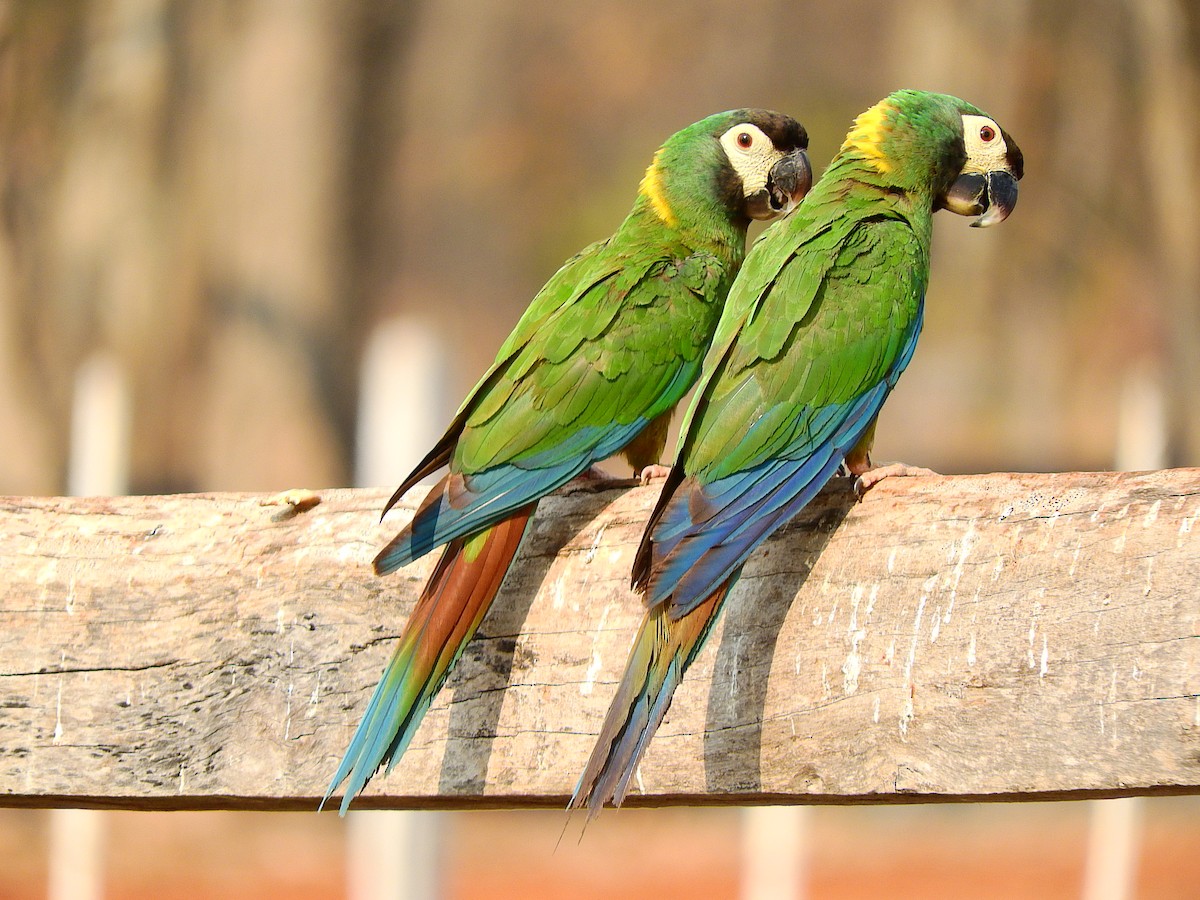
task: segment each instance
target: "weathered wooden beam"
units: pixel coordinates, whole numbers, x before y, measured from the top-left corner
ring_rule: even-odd
[[[756,553],[644,761],[629,804],[799,802],[836,803],[1076,797],[1200,791],[1200,469],[1145,474],[1004,475],[888,480],[856,505],[844,483],[835,483],[796,521]],[[86,805],[140,808],[314,808],[351,734],[432,559],[381,580],[368,562],[417,498],[379,524],[385,490],[330,490],[308,511],[265,505],[258,495],[0,500],[0,550],[5,586],[0,607],[0,805]],[[392,776],[375,780],[358,806],[454,807],[563,806],[586,759],[642,611],[626,584],[632,553],[657,488],[572,493],[547,499],[495,608]]]

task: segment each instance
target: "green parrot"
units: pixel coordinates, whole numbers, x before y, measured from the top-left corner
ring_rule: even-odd
[[[596,814],[606,801],[620,806],[638,764],[683,675],[705,641],[746,559],[773,531],[804,507],[844,462],[861,489],[903,467],[872,468],[869,457],[877,415],[913,353],[921,326],[929,268],[932,216],[938,208],[979,217],[971,224],[984,227],[1004,220],[1014,207],[1024,162],[1017,146],[993,119],[971,105],[947,95],[905,90],[893,94],[860,115],[828,169],[795,211],[769,228],[753,247],[729,296],[681,434],[677,459],[646,528],[633,567],[633,586],[644,592],[648,608],[595,747],[570,803]]]
[[[619,451],[638,472],[660,460],[672,409],[698,377],[728,290],[745,256],[746,232],[751,219],[769,219],[792,208],[812,184],[805,129],[791,117],[760,109],[739,109],[707,117],[670,137],[656,153],[643,178],[632,211],[612,236],[590,246],[568,261],[538,293],[441,438],[390,498],[384,514],[418,481],[445,467],[448,471],[421,503],[413,519],[373,560],[377,574],[390,573],[441,545],[447,545],[420,597],[323,800],[346,781],[341,813],[382,765],[394,766],[498,591],[541,498]]]

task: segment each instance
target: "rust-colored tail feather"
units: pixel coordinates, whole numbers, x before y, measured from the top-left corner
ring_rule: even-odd
[[[469,538],[459,538],[448,543],[405,626],[397,648],[382,677],[323,800],[322,807],[343,781],[348,781],[340,807],[342,813],[380,767],[387,765],[389,771],[407,748],[424,715],[483,618],[505,578],[536,507],[536,502],[519,510],[510,517]]]

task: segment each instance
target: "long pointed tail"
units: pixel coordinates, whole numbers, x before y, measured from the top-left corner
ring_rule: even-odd
[[[368,707],[328,788],[321,807],[343,782],[347,782],[340,808],[342,815],[377,770],[386,764],[389,771],[408,746],[432,700],[443,685],[499,590],[537,505],[532,503],[508,518],[471,537],[455,539],[447,545],[402,634],[398,646],[370,700]]]
[[[657,604],[647,611],[634,642],[621,682],[610,706],[593,751],[568,805],[570,809],[589,807],[589,819],[595,817],[606,802],[619,807],[626,796],[629,784],[652,737],[668,710],[674,692],[719,617],[725,597],[737,578],[736,574],[682,617],[672,620],[668,603]]]

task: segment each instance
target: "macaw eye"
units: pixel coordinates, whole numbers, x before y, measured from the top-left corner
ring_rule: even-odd
[[[740,148],[745,149],[749,149],[753,144],[753,138],[751,134],[747,132],[740,132],[737,137],[737,143]]]
[[[990,143],[995,138],[996,134],[995,130],[991,126],[985,125],[980,128],[979,135],[981,140],[985,143]]]

